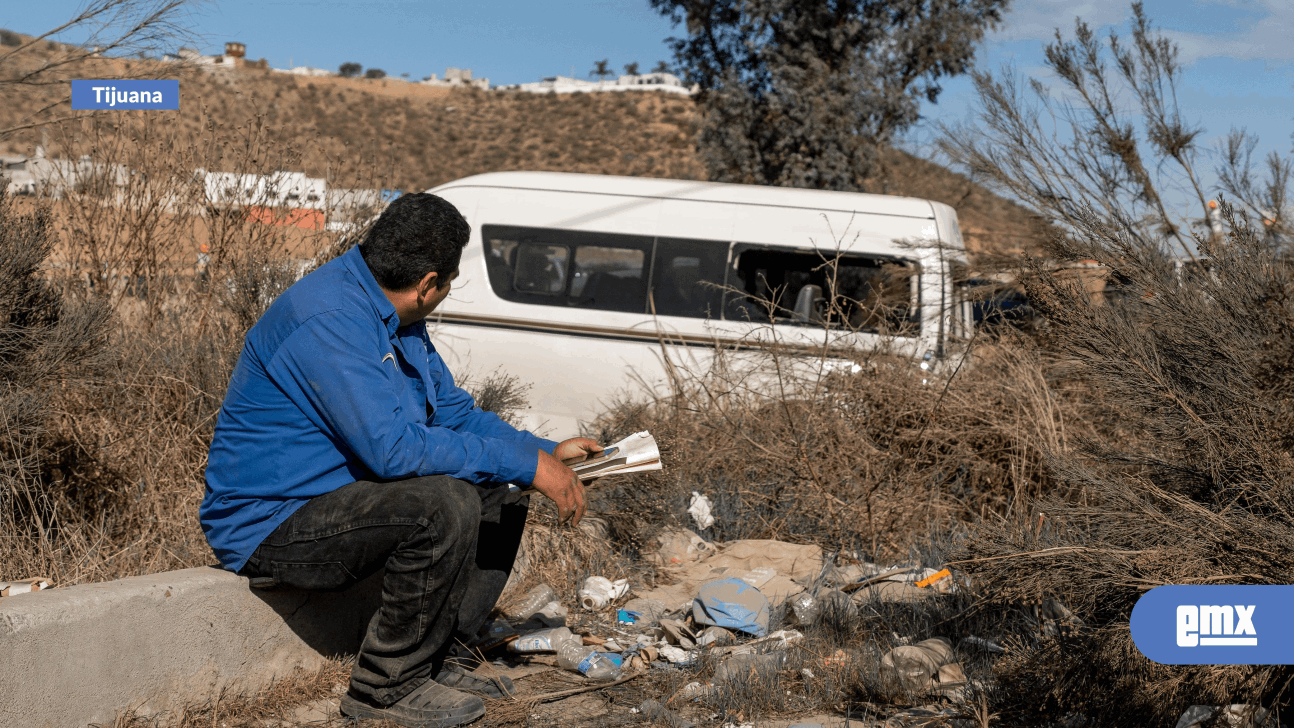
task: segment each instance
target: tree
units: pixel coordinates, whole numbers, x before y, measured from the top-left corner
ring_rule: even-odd
[[[379,68],[369,68],[364,72],[364,77],[368,79],[383,79],[386,75],[385,71]]]
[[[884,178],[879,149],[919,118],[920,101],[937,101],[941,79],[967,72],[982,34],[999,22],[1007,0],[650,0],[656,10],[687,29],[687,38],[670,38],[677,65],[687,81],[700,87],[698,102],[703,115],[697,148],[712,180],[838,190],[866,190],[869,178]]]
[[[639,74],[639,64],[636,62],[630,62],[624,66],[624,70],[626,75],[634,76]]]
[[[666,73],[670,72],[669,66],[665,61],[661,60],[656,65],[653,69],[651,73]]]
[[[352,62],[345,62],[340,65],[338,73],[341,77],[351,78],[359,76],[362,72],[362,68],[361,64]]]
[[[595,68],[590,72],[589,76],[597,76],[600,81],[605,77],[615,75],[609,68],[609,59],[604,59],[595,62]]]

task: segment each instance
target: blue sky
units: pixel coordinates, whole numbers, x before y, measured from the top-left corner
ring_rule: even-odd
[[[595,61],[606,57],[617,71],[630,60],[647,67],[670,57],[664,39],[681,31],[650,9],[647,0],[560,0],[542,3],[495,0],[450,3],[437,0],[215,0],[196,8],[190,20],[204,53],[220,52],[226,39],[246,43],[249,57],[267,59],[272,66],[307,65],[334,70],[348,60],[418,79],[451,66],[466,67],[495,84],[526,82],[555,74],[587,76]],[[1232,126],[1244,126],[1262,137],[1261,151],[1290,152],[1294,123],[1294,3],[1289,0],[1147,0],[1146,12],[1180,44],[1187,67],[1181,97],[1188,119],[1206,128],[1208,142],[1223,137]],[[1068,32],[1076,15],[1098,28],[1124,24],[1130,13],[1127,1],[1016,0],[1002,27],[988,38],[978,57],[980,67],[993,69],[1012,62],[1025,74],[1042,74],[1041,46],[1057,25]],[[925,120],[908,135],[907,143],[916,151],[928,150],[934,124],[967,118],[973,94],[967,79],[949,81],[938,104],[924,107]],[[10,3],[0,13],[0,26],[28,33],[55,27],[77,10],[76,2]]]

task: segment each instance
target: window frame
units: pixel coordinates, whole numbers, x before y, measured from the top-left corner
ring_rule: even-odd
[[[751,251],[766,251],[780,254],[819,255],[825,264],[834,258],[862,258],[882,261],[882,265],[889,263],[901,265],[912,270],[909,279],[909,307],[906,319],[909,326],[902,334],[889,334],[909,338],[919,338],[923,327],[922,314],[922,286],[923,268],[919,261],[893,254],[851,251],[739,242],[734,241],[730,246],[728,263],[725,281],[725,295],[721,308],[723,319],[727,321],[767,325],[771,324],[801,327],[824,326],[821,322],[807,323],[797,322],[787,317],[777,317],[772,321],[758,321],[729,317],[729,302],[737,297],[745,297],[751,295],[734,290],[738,288],[740,283],[738,273],[742,254]],[[847,328],[843,323],[829,323],[830,329],[839,330]],[[858,333],[874,335],[884,335],[879,332],[860,329]]]

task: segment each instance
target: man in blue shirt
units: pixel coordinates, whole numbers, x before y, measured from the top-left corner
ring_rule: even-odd
[[[556,443],[516,429],[476,407],[472,397],[458,386],[429,339],[424,320],[449,293],[471,227],[450,203],[430,193],[400,197],[388,207],[359,246],[312,272],[282,294],[248,333],[218,418],[210,453],[200,517],[208,541],[225,568],[252,577],[270,577],[277,585],[307,589],[339,589],[385,568],[382,605],[369,624],[341,709],[346,715],[387,719],[409,726],[461,725],[485,713],[481,699],[453,688],[499,694],[499,685],[476,677],[446,656],[457,642],[471,642],[496,602],[510,573],[525,524],[528,500],[507,488],[507,483],[530,485],[556,503],[561,518],[577,523],[585,510],[583,485],[562,461],[602,452],[595,442],[581,437]]]

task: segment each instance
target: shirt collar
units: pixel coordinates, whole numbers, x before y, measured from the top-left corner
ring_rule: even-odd
[[[373,276],[361,254],[359,246],[355,245],[348,251],[341,256],[342,262],[355,276],[361,287],[368,296],[385,324],[389,334],[393,336],[399,327],[399,320],[396,310]]]

